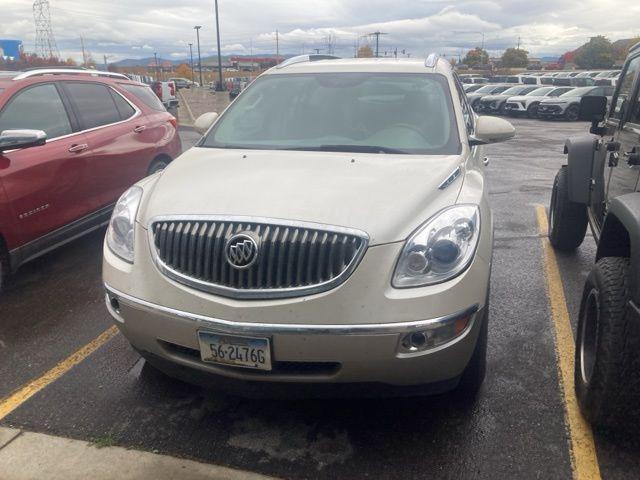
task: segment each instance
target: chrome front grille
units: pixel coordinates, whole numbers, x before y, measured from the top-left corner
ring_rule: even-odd
[[[155,261],[162,272],[174,280],[198,289],[234,298],[283,298],[321,292],[334,287],[343,282],[356,267],[368,244],[368,236],[363,232],[346,228],[270,219],[215,217],[183,217],[179,218],[157,218],[152,221],[149,228]],[[227,242],[238,234],[246,234],[255,239],[258,248],[257,259],[247,268],[235,268],[227,259]]]

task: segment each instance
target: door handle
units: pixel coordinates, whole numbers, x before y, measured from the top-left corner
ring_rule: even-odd
[[[82,151],[88,148],[88,145],[86,144],[74,144],[67,150],[72,153],[77,153]]]
[[[146,128],[146,126],[144,125],[139,125],[141,126],[137,126],[134,128],[134,132],[139,133],[143,132]]]

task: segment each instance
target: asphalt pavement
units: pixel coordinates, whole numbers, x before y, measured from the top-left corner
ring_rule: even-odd
[[[146,365],[119,334],[1,420],[0,425],[84,440],[111,438],[114,444],[287,478],[454,478],[572,478],[568,433],[564,422],[562,390],[558,380],[554,339],[544,276],[541,240],[536,221],[535,205],[548,205],[554,175],[564,160],[562,149],[565,137],[588,130],[585,124],[514,119],[518,135],[513,141],[488,147],[490,162],[487,172],[495,226],[495,246],[492,276],[487,379],[476,402],[469,402],[450,394],[426,398],[322,400],[248,400],[204,390],[167,378]],[[0,298],[0,398],[43,374],[112,325],[103,303],[100,270],[103,231],[98,231],[23,267]],[[632,435],[594,432],[602,479],[640,478],[640,445]],[[579,295],[596,251],[592,238],[588,238],[576,254],[558,256],[566,298],[574,329]],[[181,134],[186,149],[198,139],[194,131],[182,129]]]

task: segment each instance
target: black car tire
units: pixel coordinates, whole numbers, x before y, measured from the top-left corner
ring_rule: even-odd
[[[484,310],[483,315],[481,319],[476,318],[476,321],[480,320],[482,323],[476,344],[471,358],[460,379],[456,392],[466,399],[472,399],[476,397],[480,389],[485,378],[487,361],[486,356],[487,351],[488,335],[489,307],[489,301],[487,300]]]
[[[607,427],[618,427],[629,422],[632,411],[631,407],[635,406],[640,398],[640,324],[628,314],[627,307],[629,299],[629,259],[618,257],[606,257],[599,260],[591,271],[586,281],[582,297],[576,343],[574,377],[576,394],[581,411],[587,420],[596,426]]]
[[[577,105],[570,105],[565,112],[564,116],[566,120],[571,121],[577,121],[579,117],[579,106]]]
[[[6,250],[3,243],[2,239],[0,237],[0,292],[2,292],[6,284],[9,274],[9,258]]]
[[[573,202],[569,199],[568,188],[568,171],[566,166],[562,166],[555,177],[549,212],[549,223],[548,228],[550,241],[553,247],[562,251],[570,251],[574,250],[581,245],[585,237],[588,221],[586,205]]]
[[[527,116],[532,119],[537,119],[538,117],[538,108],[539,104],[537,103],[532,103],[527,109]]]
[[[505,102],[500,105],[499,110],[500,115],[505,116],[507,115],[506,102]]]
[[[160,171],[165,169],[168,165],[169,164],[169,160],[160,158],[153,161],[149,167],[147,174],[147,176],[153,175],[154,174]]]

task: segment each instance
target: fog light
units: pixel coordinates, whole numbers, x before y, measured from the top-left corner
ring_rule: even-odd
[[[110,297],[110,304],[114,311],[116,311],[117,313],[121,313],[119,311],[119,303],[118,299],[114,297]]]
[[[410,354],[422,352],[445,344],[459,336],[466,331],[472,317],[472,315],[466,315],[458,317],[453,317],[438,321],[426,326],[421,330],[405,334],[401,338],[398,350],[402,354]]]

